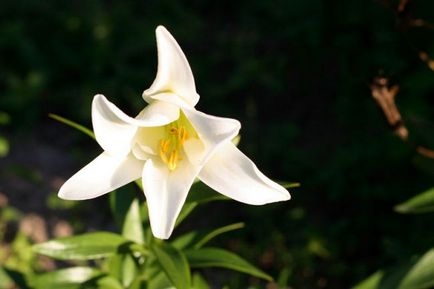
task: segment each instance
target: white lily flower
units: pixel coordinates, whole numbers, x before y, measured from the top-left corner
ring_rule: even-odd
[[[71,200],[81,200],[94,198],[114,190],[141,177],[147,202],[152,232],[156,238],[167,239],[171,235],[177,217],[186,199],[189,190],[196,178],[222,194],[241,202],[254,205],[258,205],[291,199],[288,191],[262,174],[251,160],[242,153],[231,141],[240,131],[240,123],[236,120],[208,115],[194,109],[199,97],[196,91],[193,75],[186,57],[172,35],[161,25],[156,30],[158,53],[158,70],[156,78],[150,88],[144,91],[143,98],[148,104],[134,119],[128,116],[102,95],[95,95],[92,105],[92,121],[96,140],[105,151],[73,176],[60,188],[59,197]]]

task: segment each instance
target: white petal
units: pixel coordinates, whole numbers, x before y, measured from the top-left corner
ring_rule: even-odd
[[[146,106],[136,117],[135,119],[131,119],[132,123],[136,123],[138,126],[145,127],[151,127],[165,125],[178,119],[180,111],[178,106],[165,101],[162,99],[164,101],[155,101]]]
[[[152,155],[159,155],[159,150],[158,146],[161,140],[166,137],[166,132],[164,127],[149,127],[145,128],[140,128],[136,134],[135,141],[145,153]]]
[[[199,99],[199,96],[196,92],[194,78],[189,64],[183,52],[178,44],[171,34],[162,26],[158,26],[156,30],[157,45],[158,51],[158,69],[156,78],[150,88],[144,91],[143,96],[147,102],[151,102],[155,95],[164,92],[172,92],[180,97],[186,103],[191,107],[195,106]]]
[[[60,198],[70,200],[81,200],[94,198],[116,189],[130,182],[140,178],[144,163],[143,161],[140,161],[130,155],[126,157],[117,158],[112,156],[105,152],[104,152],[66,181],[60,189],[58,195]]]
[[[199,166],[202,164],[205,157],[206,151],[204,143],[200,140],[196,138],[191,138],[186,140],[183,146],[184,151],[187,156],[188,160],[193,164],[197,166]]]
[[[253,205],[260,205],[268,203],[289,200],[290,196],[289,192],[284,188],[271,180],[261,173],[253,162],[246,156],[233,144],[230,142],[221,146],[209,160],[199,173],[200,180],[215,190],[231,198],[241,202]]]
[[[158,159],[150,159],[146,161],[143,171],[142,181],[148,207],[151,226],[153,234],[156,238],[165,239],[169,238],[173,230],[177,218],[185,201],[189,190],[198,172],[197,168],[189,164],[187,160],[183,160],[178,163],[178,167],[173,171],[169,171],[168,166]]]
[[[184,113],[198,134],[200,139],[205,147],[205,153],[203,154],[202,165],[207,161],[218,147],[223,144],[232,140],[238,133],[241,127],[240,122],[234,119],[212,116],[193,109],[183,109]],[[188,147],[185,151],[190,158]]]
[[[139,143],[135,143],[133,146],[131,151],[134,157],[140,160],[146,160],[150,158],[154,153],[148,149],[149,148],[142,145]]]
[[[152,127],[164,125],[176,120],[179,116],[179,108],[171,104],[157,101],[150,104],[138,115],[136,119],[130,117],[124,113],[112,103],[107,100],[103,95],[96,95],[93,100],[92,107],[92,121],[95,134],[97,141],[104,150],[114,155],[125,156],[130,152],[136,132],[138,127]]]
[[[193,107],[187,102],[186,102],[184,98],[174,93],[170,92],[161,92],[163,93],[158,93],[153,95],[149,98],[148,99],[144,99],[149,102],[152,101],[163,101],[182,108],[184,107],[189,108]]]

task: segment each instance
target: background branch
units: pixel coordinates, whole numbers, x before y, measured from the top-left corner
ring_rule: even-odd
[[[371,85],[371,90],[372,96],[382,111],[390,127],[396,135],[404,141],[411,144],[419,154],[424,156],[430,158],[434,159],[434,150],[415,144],[409,141],[409,130],[405,125],[403,121],[400,113],[396,105],[395,100],[396,96],[399,91],[399,86],[397,85],[389,86],[389,82],[387,78],[379,76],[374,79]]]

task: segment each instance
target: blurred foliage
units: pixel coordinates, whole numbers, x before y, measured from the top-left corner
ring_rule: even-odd
[[[3,157],[5,157],[9,152],[9,143],[5,136],[4,136],[0,134],[0,158]],[[10,120],[9,115],[4,112],[0,111],[0,126],[4,126],[8,124],[9,124]]]
[[[138,112],[143,105],[140,93],[152,83],[156,69],[156,54],[153,30],[160,24],[165,25],[179,41],[191,64],[201,98],[199,108],[208,113],[240,119],[243,125],[241,147],[265,173],[278,179],[299,181],[303,186],[294,190],[291,202],[263,207],[249,207],[235,203],[209,206],[198,212],[195,225],[224,224],[242,219],[247,224],[245,229],[222,241],[229,248],[249,260],[257,260],[261,267],[279,277],[280,283],[297,288],[347,288],[380,268],[410,260],[415,253],[422,254],[434,245],[434,235],[425,234],[434,229],[430,215],[400,215],[393,211],[394,206],[433,186],[434,162],[419,156],[390,132],[381,113],[370,97],[369,84],[380,73],[401,87],[396,102],[415,142],[434,148],[433,124],[434,120],[434,71],[420,57],[420,51],[434,56],[434,32],[432,28],[411,25],[409,19],[421,19],[428,23],[434,22],[434,2],[430,0],[409,0],[404,12],[398,12],[399,0],[346,0],[200,1],[81,1],[5,0],[0,2],[0,108],[12,121],[4,128],[8,135],[31,132],[37,124],[47,123],[47,113],[54,112],[90,127],[90,102],[95,93],[102,93],[131,115]],[[248,281],[233,275],[231,288],[239,288]],[[199,221],[204,214],[208,219]]]

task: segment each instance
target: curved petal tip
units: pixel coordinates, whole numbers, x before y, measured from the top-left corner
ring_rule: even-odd
[[[160,25],[155,30],[156,35],[158,55],[158,68],[156,78],[150,87],[143,92],[143,98],[149,103],[156,99],[161,101],[159,94],[164,94],[164,101],[168,101],[179,105],[180,102],[189,107],[194,107],[197,103],[199,99],[199,95],[197,94],[193,75],[190,66],[186,57],[176,40],[165,27]]]
[[[140,178],[144,162],[135,158],[130,155],[123,158],[114,157],[109,154],[104,152],[80,170],[63,184],[58,193],[59,197],[66,200],[83,200],[95,198],[118,188],[128,183]]]
[[[155,31],[156,31],[156,34],[161,33],[165,33],[170,34],[166,28],[162,25],[158,25]]]
[[[236,146],[229,142],[221,146],[214,154],[200,172],[199,177],[203,182],[215,190],[231,198],[244,203],[252,205],[262,205],[270,203],[289,200],[291,197],[289,193],[285,188],[266,177],[247,156],[242,153]]]

